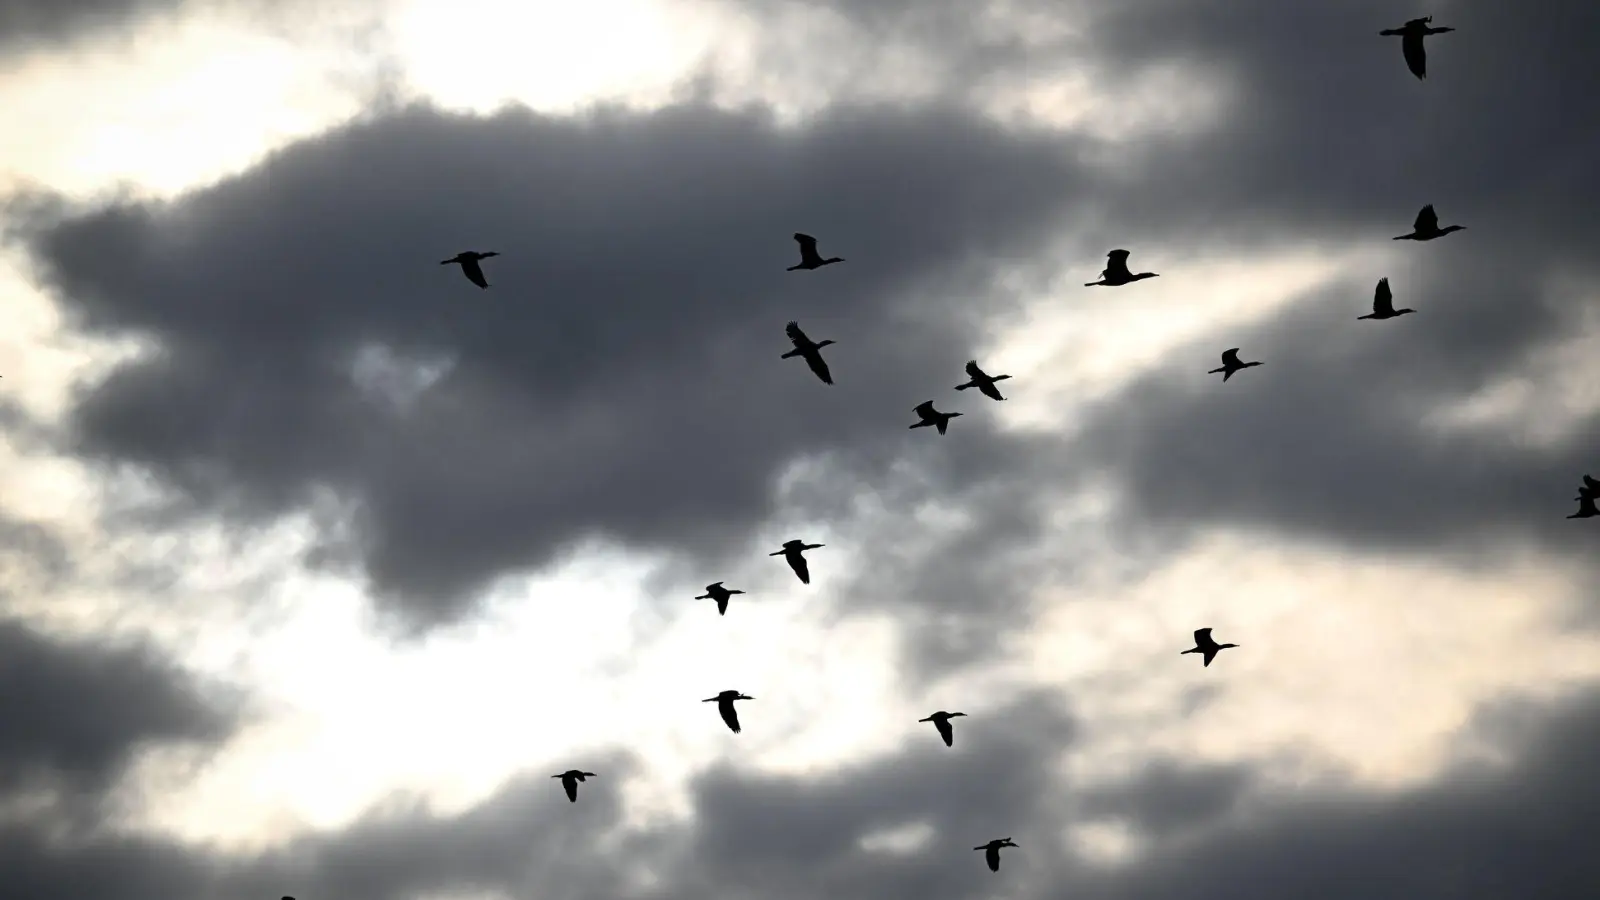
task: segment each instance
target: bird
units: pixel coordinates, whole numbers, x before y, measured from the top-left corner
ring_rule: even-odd
[[[1465,226],[1455,225],[1448,226],[1441,229],[1438,224],[1438,218],[1432,204],[1427,204],[1419,212],[1415,220],[1412,233],[1392,238],[1394,240],[1407,240],[1426,241],[1435,239],[1455,231],[1465,230]]]
[[[1239,645],[1230,643],[1226,644],[1218,644],[1211,636],[1212,628],[1208,627],[1195,630],[1194,635],[1196,647],[1183,651],[1180,655],[1191,653],[1204,653],[1204,666],[1208,667],[1213,659],[1222,649],[1239,647]]]
[[[719,712],[723,720],[734,733],[740,733],[741,729],[734,703],[737,700],[749,700],[756,699],[735,690],[724,690],[714,697],[705,699],[701,702],[717,702]]]
[[[1382,36],[1401,36],[1403,55],[1408,68],[1420,81],[1426,78],[1426,54],[1423,41],[1426,36],[1454,31],[1454,27],[1443,27],[1435,28],[1430,26],[1431,16],[1408,20],[1403,27],[1395,29],[1387,29],[1378,33]]]
[[[799,245],[801,256],[801,262],[795,266],[789,267],[786,271],[811,270],[824,266],[845,261],[842,257],[836,257],[825,259],[821,258],[817,250],[817,238],[801,233],[794,233],[793,238]]]
[[[932,722],[935,726],[947,747],[953,745],[953,730],[950,722],[950,718],[966,716],[961,712],[951,712],[939,711],[926,718],[917,720],[921,722]]]
[[[573,769],[550,777],[560,779],[570,802],[576,802],[577,796],[577,786],[579,782],[585,781],[587,777],[597,777],[596,773],[586,772],[577,769]]]
[[[1261,366],[1262,362],[1241,362],[1238,356],[1238,348],[1232,348],[1225,351],[1222,355],[1223,367],[1209,371],[1208,374],[1223,373],[1225,382],[1236,372],[1248,367]]]
[[[1009,837],[993,840],[972,849],[986,851],[986,861],[991,871],[998,872],[1000,863],[1000,848],[1005,847],[1019,847]]]
[[[1416,312],[1409,308],[1396,310],[1393,305],[1393,297],[1386,277],[1380,279],[1376,286],[1373,304],[1373,312],[1367,315],[1359,316],[1357,320],[1364,319],[1382,320]]]
[[[908,427],[912,429],[931,426],[936,428],[939,434],[945,434],[950,420],[963,414],[958,412],[942,413],[934,409],[932,399],[917,405],[914,409],[921,421]]]
[[[1148,272],[1132,274],[1127,267],[1127,261],[1130,251],[1123,249],[1114,249],[1108,252],[1107,268],[1101,272],[1101,280],[1095,282],[1085,283],[1085,286],[1118,286],[1144,279],[1158,277],[1158,273]]]
[[[1570,519],[1585,518],[1600,516],[1600,509],[1597,509],[1595,496],[1592,494],[1585,493],[1580,495],[1578,499],[1579,509],[1575,514],[1565,517]]]
[[[1581,477],[1584,483],[1579,489],[1579,495],[1573,499],[1580,500],[1586,495],[1592,498],[1600,499],[1600,480],[1595,479],[1589,475],[1586,474]]]
[[[500,255],[497,251],[486,252],[464,251],[449,259],[441,261],[440,265],[459,264],[465,276],[472,282],[485,290],[489,285],[480,265],[481,260]]]
[[[1012,377],[1008,375],[989,376],[979,367],[976,360],[970,360],[966,363],[965,370],[970,377],[969,381],[954,388],[958,390],[964,390],[975,387],[984,395],[998,401],[1004,400],[995,383]]]
[[[803,584],[810,584],[810,579],[807,562],[803,555],[803,551],[826,546],[822,544],[807,544],[797,538],[784,543],[782,550],[769,554],[769,556],[784,556],[790,567]]]
[[[720,581],[706,586],[707,593],[699,596],[694,599],[715,599],[720,616],[725,614],[731,595],[746,593],[744,591],[735,589],[726,589],[723,585]]]
[[[780,358],[789,358],[797,356],[804,358],[813,373],[824,383],[830,385],[834,383],[827,365],[820,353],[820,348],[837,342],[830,339],[814,343],[800,328],[796,322],[792,321],[786,325],[786,333],[796,349],[783,354]]]

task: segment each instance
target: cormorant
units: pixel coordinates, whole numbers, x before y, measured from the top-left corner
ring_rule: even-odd
[[[1085,283],[1085,286],[1119,286],[1147,278],[1158,277],[1158,273],[1148,272],[1131,274],[1127,266],[1127,261],[1130,251],[1123,249],[1109,250],[1106,269],[1101,273],[1101,280],[1095,282]]]
[[[950,718],[963,716],[967,714],[960,712],[951,712],[939,711],[926,718],[917,721],[922,722],[931,722],[935,724],[937,730],[947,747],[953,745],[953,729],[950,722]]]
[[[989,376],[979,368],[976,360],[970,360],[966,363],[965,370],[970,377],[969,381],[954,388],[958,391],[976,387],[982,394],[995,400],[1004,400],[995,383],[1012,377],[1008,375]]]
[[[699,596],[694,599],[715,599],[720,616],[725,615],[730,596],[737,594],[744,594],[744,591],[735,589],[730,590],[724,587],[721,581],[706,586],[707,593]]]
[[[719,712],[723,720],[734,733],[739,733],[741,729],[734,703],[737,700],[750,700],[754,698],[734,690],[724,690],[715,697],[706,699],[701,702],[717,702]]]
[[[1408,20],[1403,27],[1395,29],[1387,29],[1378,33],[1382,36],[1401,36],[1403,55],[1408,68],[1419,80],[1426,79],[1426,54],[1424,44],[1425,36],[1454,31],[1453,27],[1443,27],[1435,28],[1430,26],[1431,16]]]
[[[1448,226],[1441,229],[1438,224],[1438,218],[1432,204],[1427,204],[1420,210],[1415,220],[1412,233],[1392,238],[1394,240],[1405,240],[1426,241],[1435,239],[1456,231],[1465,230],[1465,226],[1455,225]]]
[[[1358,320],[1363,319],[1383,320],[1415,312],[1409,308],[1396,310],[1393,305],[1393,298],[1386,276],[1378,282],[1375,291],[1372,313],[1358,317]]]
[[[1019,847],[1008,838],[992,840],[985,844],[972,849],[986,851],[986,861],[991,872],[998,872],[1000,863],[1000,848],[1005,847]]]
[[[784,556],[790,567],[803,584],[810,584],[810,579],[807,562],[803,555],[804,550],[814,549],[826,546],[821,544],[807,544],[798,539],[793,539],[784,543],[782,550],[769,554],[769,556]]]
[[[472,282],[485,290],[489,285],[480,265],[481,260],[500,255],[494,251],[486,252],[464,251],[449,259],[441,261],[440,265],[459,264],[465,276]]]
[[[796,349],[783,354],[780,358],[803,357],[810,368],[822,382],[831,386],[833,382],[828,366],[820,354],[820,348],[837,342],[830,339],[814,343],[800,328],[796,322],[790,321],[786,327],[786,333]]]
[[[842,258],[836,257],[825,259],[821,258],[817,250],[817,239],[809,235],[801,233],[794,233],[793,238],[799,245],[801,256],[801,262],[795,266],[789,267],[787,271],[815,269],[826,265],[846,261]]]
[[[577,796],[577,787],[579,782],[585,781],[587,777],[597,777],[596,773],[586,772],[576,769],[572,769],[558,775],[550,776],[561,780],[564,789],[570,802],[576,802]]]
[[[963,414],[958,412],[942,413],[934,409],[932,399],[917,405],[914,409],[921,421],[908,427],[912,429],[931,426],[936,428],[939,434],[945,434],[950,420]]]
[[[1183,651],[1180,655],[1192,653],[1204,653],[1204,666],[1208,667],[1213,659],[1222,649],[1239,647],[1239,645],[1230,643],[1226,644],[1218,644],[1211,636],[1212,628],[1208,627],[1195,630],[1194,635],[1196,647]]]
[[[1262,362],[1251,362],[1247,363],[1241,362],[1238,356],[1238,348],[1232,348],[1225,351],[1222,355],[1223,367],[1209,371],[1208,374],[1223,373],[1225,382],[1236,372],[1248,367],[1261,366]]]

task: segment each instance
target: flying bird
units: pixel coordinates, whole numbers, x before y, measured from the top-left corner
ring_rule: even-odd
[[[846,261],[842,258],[838,257],[823,259],[817,251],[817,239],[809,235],[801,233],[794,233],[793,238],[799,245],[801,256],[801,262],[795,266],[789,267],[786,271],[805,270],[811,270],[827,265]]]
[[[1403,27],[1395,29],[1387,29],[1378,33],[1382,36],[1401,36],[1403,55],[1408,68],[1417,79],[1422,80],[1426,78],[1426,53],[1423,40],[1426,36],[1454,31],[1453,27],[1443,27],[1435,28],[1430,26],[1431,16],[1408,20]]]
[[[706,586],[707,593],[699,596],[694,599],[715,599],[720,616],[725,614],[731,595],[746,593],[744,591],[735,589],[730,590],[724,587],[721,581]]]
[[[1380,279],[1376,286],[1373,304],[1373,312],[1367,315],[1359,316],[1358,320],[1365,319],[1382,320],[1416,312],[1409,308],[1396,310],[1393,305],[1393,299],[1387,277]]]
[[[576,802],[577,796],[577,787],[579,782],[585,781],[587,777],[597,777],[596,773],[586,772],[577,769],[573,769],[550,777],[560,779],[566,794],[571,802]]]
[[[1000,863],[1000,848],[1005,847],[1019,847],[1014,843],[1009,838],[991,840],[984,845],[973,848],[975,850],[984,850],[986,854],[986,861],[991,872],[998,872]]]
[[[1131,274],[1127,266],[1127,261],[1130,251],[1123,249],[1115,249],[1108,252],[1106,269],[1101,272],[1101,280],[1084,284],[1087,286],[1118,286],[1144,279],[1158,277],[1158,273],[1147,272]]]
[[[1600,516],[1600,510],[1597,510],[1595,495],[1588,493],[1581,493],[1578,499],[1579,505],[1578,511],[1574,514],[1566,517],[1570,519],[1585,518]]]
[[[1592,498],[1600,499],[1600,480],[1595,479],[1589,475],[1586,474],[1582,476],[1583,484],[1579,489],[1579,496],[1574,498],[1575,500],[1580,499],[1586,494]]]
[[[953,712],[939,711],[926,718],[917,721],[922,722],[932,722],[935,726],[947,747],[953,746],[953,729],[950,722],[951,718],[964,716],[967,714],[960,712]]]
[[[931,426],[936,428],[939,434],[945,434],[950,420],[963,414],[958,412],[942,413],[934,409],[932,400],[927,400],[913,408],[921,420],[917,423],[908,427],[912,429]]]
[[[714,697],[705,699],[701,702],[717,702],[720,716],[733,733],[740,733],[741,729],[734,703],[737,700],[749,700],[756,699],[735,690],[724,690]]]
[[[790,567],[802,583],[809,584],[810,579],[807,561],[803,555],[804,551],[825,546],[821,544],[807,544],[797,538],[784,543],[782,550],[769,554],[769,556],[784,556]]]
[[[966,363],[965,370],[970,377],[969,381],[954,388],[958,390],[964,390],[975,387],[984,395],[998,401],[1005,399],[1000,393],[996,385],[997,381],[1012,378],[1008,375],[989,376],[979,367],[976,360],[970,360]]]
[[[1465,230],[1465,226],[1455,225],[1439,228],[1437,215],[1432,204],[1427,204],[1420,210],[1415,220],[1412,233],[1392,238],[1394,240],[1405,240],[1426,241],[1435,239],[1456,231]]]
[[[1248,367],[1261,366],[1262,362],[1241,362],[1238,356],[1238,348],[1232,348],[1225,351],[1221,356],[1223,367],[1209,371],[1208,374],[1223,373],[1225,382],[1236,372]]]
[[[1226,644],[1218,644],[1211,636],[1212,628],[1208,627],[1195,630],[1194,635],[1196,647],[1183,651],[1180,655],[1192,653],[1204,653],[1204,666],[1208,667],[1213,659],[1222,649],[1239,647],[1239,645],[1230,643]]]
[[[800,328],[796,322],[790,321],[786,327],[786,333],[796,349],[783,354],[780,358],[789,358],[797,356],[804,358],[813,373],[825,384],[832,385],[833,381],[828,367],[820,352],[822,347],[836,343],[830,339],[814,343]]]
[[[486,252],[464,251],[449,259],[441,261],[440,265],[459,264],[465,276],[472,282],[485,290],[489,285],[480,265],[481,260],[500,255],[497,251]]]

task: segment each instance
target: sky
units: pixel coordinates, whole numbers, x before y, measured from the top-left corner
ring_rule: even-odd
[[[1594,4],[1442,0],[1429,10],[1367,0],[1202,0],[91,0],[0,0],[0,524],[0,880],[16,898],[160,900],[723,900],[1162,900],[1502,900],[1600,896],[1591,836],[1600,826],[1600,521],[1570,518],[1582,474],[1600,474],[1600,178],[1593,42]],[[1387,29],[1426,14],[1457,30],[1428,39],[1428,79],[1413,78]],[[784,354],[791,319],[827,346],[832,388]],[[1393,241],[1427,203],[1464,230],[1428,243]],[[1114,247],[1159,279],[1089,288]],[[1003,380],[1004,402],[954,390],[969,358]],[[793,537],[814,543],[807,585],[769,554]],[[1380,277],[1414,316],[1364,322]],[[702,699],[730,689],[748,694],[734,735]],[[482,291],[441,258],[493,249]],[[797,273],[796,231],[846,262]],[[1183,654],[1201,627],[1234,644],[1209,666]],[[928,399],[959,417],[946,435],[908,427]],[[699,596],[715,580],[739,589],[724,617]],[[962,710],[948,749],[924,716]],[[1229,347],[1263,366],[1209,375]],[[1011,836],[997,874],[972,847]],[[594,771],[571,804],[552,774]]]

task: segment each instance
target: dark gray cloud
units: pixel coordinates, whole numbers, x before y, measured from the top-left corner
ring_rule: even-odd
[[[0,52],[26,47],[37,43],[54,44],[82,34],[100,32],[131,23],[149,13],[173,10],[185,5],[186,0],[60,0],[0,0]]]
[[[881,470],[922,433],[907,431],[913,405],[934,396],[963,408],[952,390],[977,335],[969,329],[996,258],[1031,254],[1077,182],[1064,148],[1040,136],[1006,131],[958,112],[885,108],[837,110],[797,131],[782,131],[764,116],[685,106],[650,114],[606,112],[584,120],[548,119],[515,110],[482,120],[417,108],[353,125],[286,150],[249,173],[164,207],[125,205],[67,218],[37,232],[31,244],[72,319],[94,333],[150,335],[162,352],[126,367],[83,397],[74,417],[80,451],[92,457],[149,466],[202,508],[254,516],[292,509],[322,488],[344,497],[356,527],[344,553],[419,622],[445,618],[493,575],[542,563],[573,541],[597,533],[642,546],[688,550],[707,562],[728,557],[771,510],[773,480],[794,459],[821,453],[856,470]],[[362,387],[352,370],[365,349],[451,365],[435,385],[405,401],[392,388],[416,367],[390,362],[387,388]],[[947,439],[969,471],[995,468],[1013,452],[974,415]],[[785,353],[784,323],[793,318],[829,347],[837,386],[824,387]],[[789,273],[795,229],[813,233],[848,263],[815,272]],[[493,288],[482,292],[436,261],[468,246],[504,253],[487,264]]]

